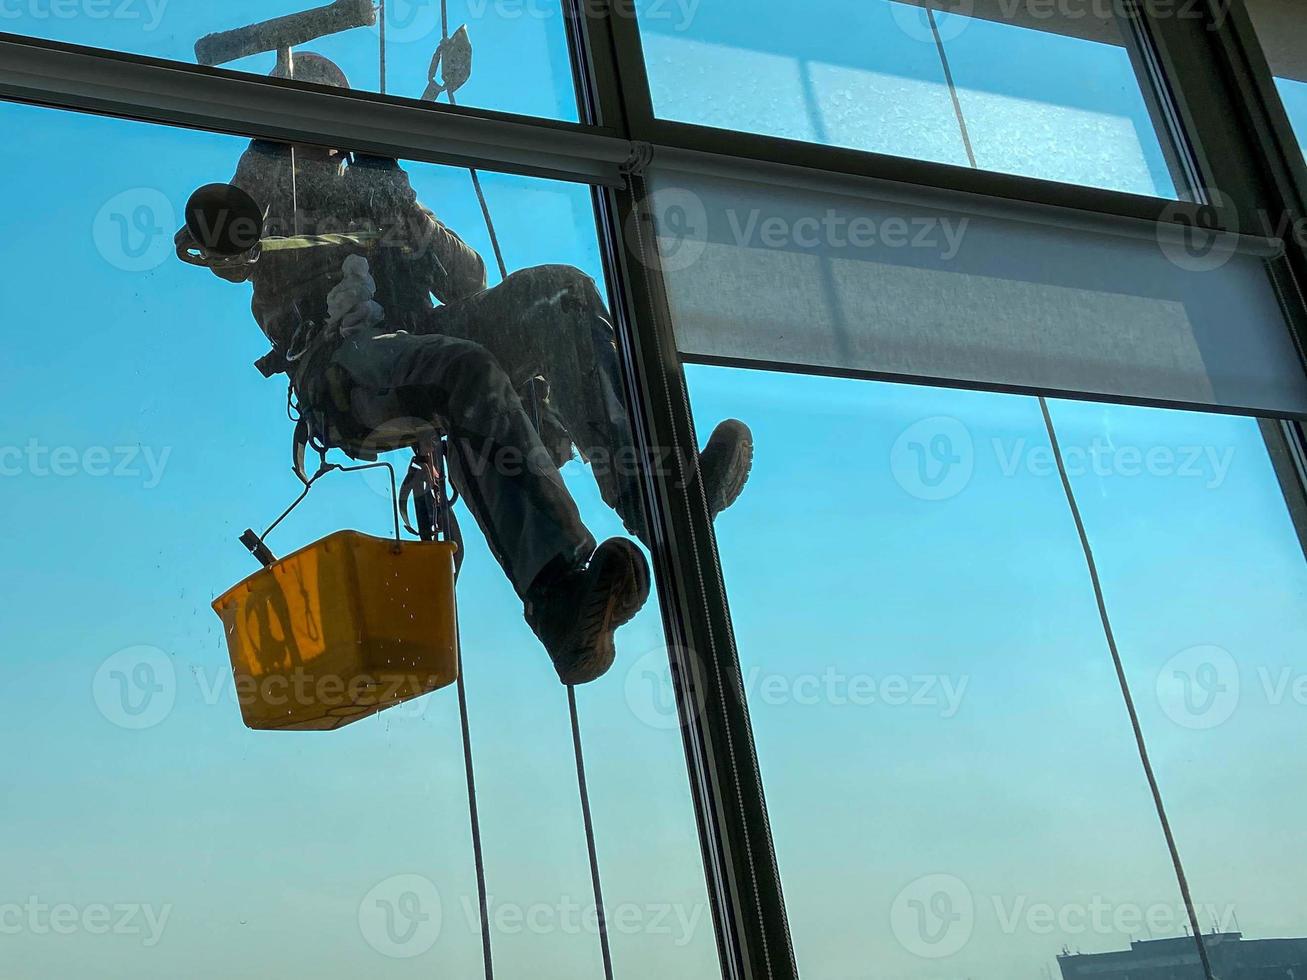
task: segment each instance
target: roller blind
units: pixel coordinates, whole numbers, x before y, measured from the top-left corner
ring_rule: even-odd
[[[965,385],[1155,401],[1187,406],[1286,415],[1307,414],[1307,380],[1279,304],[1265,256],[1242,239],[1224,238],[1213,243],[1178,235],[1164,239],[1146,222],[1099,223],[1087,216],[994,212],[986,207],[930,206],[918,196],[845,194],[766,181],[746,182],[661,162],[648,175],[651,211],[678,347],[689,360],[796,367]]]

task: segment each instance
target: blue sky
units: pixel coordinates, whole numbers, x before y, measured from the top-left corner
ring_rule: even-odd
[[[241,725],[212,598],[253,570],[236,535],[267,523],[294,495],[283,387],[250,367],[266,348],[248,312],[248,292],[166,258],[176,213],[195,186],[230,176],[243,140],[6,105],[0,115],[21,146],[0,164],[15,194],[3,246],[10,325],[0,378],[10,398],[0,448],[22,450],[17,474],[2,477],[11,707],[0,723],[6,743],[1,903],[139,904],[170,910],[157,945],[137,935],[0,934],[5,975],[135,977],[314,974],[325,977],[477,976],[480,944],[466,907],[475,894],[453,691],[326,736],[259,736]],[[1046,977],[1060,948],[1118,949],[1131,931],[1036,931],[1023,914],[1033,904],[1174,907],[1179,899],[1135,755],[1062,490],[1038,454],[1047,437],[1030,398],[695,367],[686,369],[700,431],[733,414],[756,430],[759,460],[749,492],[718,527],[801,970],[810,978]],[[1307,934],[1295,888],[1307,874],[1290,813],[1302,811],[1302,762],[1276,749],[1301,741],[1307,709],[1291,696],[1304,664],[1307,573],[1254,421],[1153,410],[1058,402],[1054,414],[1067,447],[1109,447],[1106,474],[1087,464],[1075,478],[1129,674],[1198,901],[1236,910],[1249,936]],[[704,2],[645,25],[656,104],[663,115],[965,164],[935,49],[902,32],[888,4],[821,2],[797,19],[783,3]],[[564,697],[497,567],[473,532],[460,597],[492,905],[504,914],[494,942],[504,976],[602,976],[595,936],[566,922],[568,904],[591,902]],[[612,932],[621,977],[713,976],[715,953],[680,740],[648,685],[666,659],[654,605],[621,633],[619,666],[580,694],[608,905],[636,910],[631,928]],[[1174,193],[1121,50],[973,23],[947,42],[980,165],[1164,196]],[[478,58],[464,104],[575,119],[560,18],[450,0],[453,23],[469,22]],[[564,261],[600,275],[587,189],[486,174],[509,268]],[[5,29],[184,60],[198,35],[295,9],[293,4],[168,5],[153,31],[139,21],[44,17],[34,0]],[[430,951],[409,960],[380,957],[360,935],[359,904],[376,884],[398,874],[419,874],[439,886],[444,926]],[[894,930],[896,896],[932,873],[962,881],[976,905],[974,936],[953,956],[923,959]],[[108,657],[140,647],[157,648],[176,687],[167,716],[143,731],[114,725],[95,678]],[[384,534],[387,501],[375,479],[336,476],[323,485],[270,542],[282,553],[343,525]],[[1198,729],[1173,687],[1186,650],[1202,646],[1229,652],[1242,695],[1222,724]],[[489,246],[465,171],[410,166],[420,197],[488,256]],[[429,8],[404,8],[391,39],[391,91],[417,95],[435,42]],[[376,84],[376,37],[361,31],[320,44],[366,89]],[[621,532],[581,465],[565,475],[597,537]],[[972,459],[968,474],[920,472],[939,434]],[[1160,446],[1173,460],[1138,473],[1128,460]],[[512,911],[543,910],[543,929],[515,926]],[[77,458],[66,477],[46,453],[66,448]],[[953,492],[928,500],[937,477]]]

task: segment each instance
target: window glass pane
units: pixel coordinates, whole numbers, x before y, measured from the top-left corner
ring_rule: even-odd
[[[1115,406],[1056,403],[1053,417],[1069,445],[1101,447],[1101,458],[1123,460],[1122,447],[1139,447],[1140,463],[1115,473],[1110,465],[1085,465],[1073,476],[1151,753],[1205,930],[1242,934],[1243,942],[1221,941],[1212,952],[1218,976],[1236,976],[1258,965],[1269,974],[1307,969],[1307,907],[1300,896],[1307,860],[1288,815],[1302,808],[1307,762],[1299,750],[1307,730],[1307,565],[1256,420]],[[1265,940],[1295,940],[1275,947]]]
[[[1199,953],[1148,785],[1038,403],[1033,398],[689,365],[686,369],[699,430],[730,414],[749,421],[758,443],[753,479],[734,509],[717,519],[717,533],[800,971],[819,980],[867,973],[907,978],[1201,976]],[[1275,749],[1302,739],[1303,710],[1290,704],[1307,613],[1302,601],[1307,569],[1254,420],[1054,401],[1052,410],[1101,568],[1118,641],[1199,910],[1201,928],[1227,934],[1207,942],[1219,975],[1240,975],[1253,964],[1301,972],[1307,927],[1296,892],[1303,875],[1290,836],[1302,766]],[[1186,704],[1169,671],[1194,665],[1177,655],[1206,643],[1233,649],[1247,699],[1261,699],[1258,665],[1290,679],[1283,704],[1252,704],[1220,729],[1175,725]]]
[[[641,0],[641,27],[656,114],[667,119],[1165,197],[1177,194],[1120,30],[1092,4],[1067,21],[1029,14],[1025,4],[934,4],[932,9],[899,0],[819,0],[800,9],[777,0],[730,0],[693,6]],[[962,5],[977,16],[947,12]]]
[[[522,617],[521,581],[539,614],[534,621],[568,671],[588,667],[560,623],[579,622],[582,597],[639,599],[625,564],[609,562],[603,583],[579,590],[572,554],[548,544],[582,538],[568,500],[597,540],[627,533],[595,482],[621,486],[622,403],[588,276],[601,276],[589,188],[483,173],[484,190],[511,270],[562,262],[547,273],[518,271],[504,292],[467,171],[298,152],[295,187],[303,231],[352,239],[264,239],[261,251],[195,268],[175,258],[173,237],[193,189],[232,175],[271,209],[268,231],[288,225],[289,148],[35,108],[0,107],[5,129],[24,133],[26,151],[0,165],[8,182],[22,184],[1,249],[11,286],[0,381],[7,396],[0,452],[8,642],[4,659],[11,704],[3,716],[3,957],[7,976],[100,976],[106,963],[128,977],[481,975],[481,933],[456,687],[449,686],[331,732],[249,731],[241,708],[260,701],[248,665],[234,674],[213,600],[258,568],[237,539],[245,527],[265,528],[296,496],[285,376],[266,381],[251,364],[294,325],[299,410],[325,413],[341,439],[391,392],[410,413],[465,432],[492,427],[463,457],[461,515],[467,553],[457,594],[494,951],[502,975],[567,978],[603,975],[567,698],[549,654]],[[634,713],[627,697],[628,672],[666,655],[656,599],[616,634],[617,666],[576,691],[614,965],[625,977],[718,976],[717,956],[681,740],[675,719]],[[284,556],[344,526],[384,538],[392,534],[388,480],[375,472],[327,475],[267,543]],[[309,687],[290,687],[283,702],[295,710],[342,703],[314,664],[311,642],[290,645],[278,615],[266,620],[267,671],[290,671],[281,640],[301,658]],[[328,293],[343,285],[327,309],[364,349],[398,354],[312,374]],[[549,379],[538,405],[551,452],[544,469],[516,389],[526,367]],[[343,283],[344,256],[367,260],[384,320],[374,323],[362,275]],[[476,292],[479,265],[447,236],[453,230],[490,263],[489,292]],[[425,615],[426,590],[410,581],[412,595],[382,590],[412,616]],[[547,343],[507,351],[497,330],[517,326]],[[493,532],[518,589],[493,556],[473,513]],[[482,348],[452,337],[456,331],[498,347],[506,381]],[[313,387],[325,378],[346,406],[327,407]],[[594,465],[574,459],[555,467],[575,439]],[[335,623],[342,604],[323,599],[321,623]],[[426,289],[445,301],[433,311],[414,298]],[[383,453],[403,474],[410,452]],[[350,595],[377,595],[366,576]],[[453,343],[457,370],[439,373]],[[382,624],[400,631],[403,611]]]
[[[382,51],[380,21],[373,0],[340,0],[325,6],[321,0],[230,0],[222,4],[176,3],[165,0],[13,0],[0,7],[0,31],[195,64],[201,58],[229,69],[264,75],[280,70],[276,50],[295,41],[294,52],[328,57],[356,91],[382,91]],[[579,119],[562,12],[557,1],[448,0],[448,31],[454,38],[436,78],[452,82],[460,75],[451,66],[471,64],[470,78],[455,93],[459,105],[571,121]],[[399,0],[386,0],[385,92],[402,97],[449,99],[428,88],[433,57],[442,41],[441,4]],[[340,79],[332,69],[310,64],[303,57],[293,71],[299,80],[333,85]],[[458,43],[459,26],[466,26],[472,55]]]
[[[1283,78],[1276,78],[1276,86],[1298,139],[1301,149],[1304,143],[1302,134],[1307,133],[1307,83]]]

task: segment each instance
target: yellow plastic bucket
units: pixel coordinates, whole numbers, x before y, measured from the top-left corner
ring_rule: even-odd
[[[455,544],[448,542],[403,542],[341,530],[261,570],[212,603],[224,625],[243,719],[254,730],[332,730],[453,683],[457,677],[457,628],[455,594]]]

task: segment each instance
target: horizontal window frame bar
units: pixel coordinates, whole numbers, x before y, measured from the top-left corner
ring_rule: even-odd
[[[902,374],[741,357],[695,354],[678,352],[682,364],[851,380],[901,384],[940,389],[986,392],[994,394],[1076,401],[1217,415],[1303,423],[1307,421],[1307,414],[1279,413],[1267,410],[1222,404],[1218,405],[1075,390],[964,380],[941,377]]]
[[[422,162],[494,170],[521,175],[618,188],[625,186],[623,168],[631,153],[631,143],[596,127],[457,108],[366,92],[327,90],[299,83],[0,33],[0,99],[248,137],[337,147]]]

